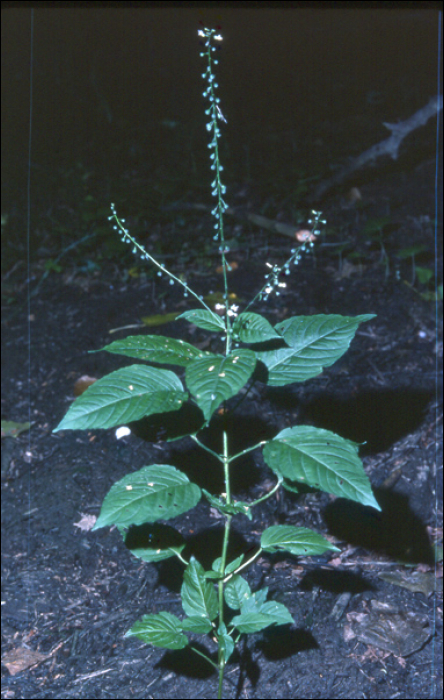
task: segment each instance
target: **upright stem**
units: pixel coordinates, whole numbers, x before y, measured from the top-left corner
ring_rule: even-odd
[[[229,477],[229,464],[230,460],[229,456],[227,431],[224,428],[223,435],[223,460],[226,496],[226,503],[230,505],[231,499]],[[221,560],[220,571],[221,577],[225,572],[231,520],[232,516],[227,514],[225,524],[224,537]],[[219,673],[219,680],[218,699],[222,698],[222,691],[225,663],[223,652],[219,641],[218,659]],[[224,618],[224,583],[223,578],[218,583],[219,620],[219,627],[223,626]]]

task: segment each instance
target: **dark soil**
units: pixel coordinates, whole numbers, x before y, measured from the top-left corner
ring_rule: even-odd
[[[442,251],[435,248],[433,128],[395,164],[383,164],[353,180],[318,204],[331,229],[286,280],[287,289],[254,307],[275,323],[292,315],[377,313],[377,318],[360,326],[347,354],[317,378],[281,389],[258,384],[238,410],[229,438],[234,453],[291,425],[306,423],[326,428],[362,444],[361,455],[382,513],[322,493],[280,494],[255,509],[252,522],[241,516],[234,518],[230,557],[254,547],[264,527],[284,523],[313,528],[341,548],[341,554],[307,558],[262,556],[245,574],[253,590],[269,586],[269,596],[286,603],[295,624],[247,636],[230,660],[225,677],[224,698],[437,698],[442,696],[442,550],[436,563],[434,545],[442,546],[442,307],[431,298],[441,277],[428,285],[412,279],[411,261],[395,255],[404,247],[423,244],[419,266],[442,270]],[[87,354],[119,338],[141,333],[171,335],[208,349],[217,349],[217,339],[183,321],[152,327],[142,326],[141,317],[195,308],[177,289],[148,272],[126,250],[115,253],[106,228],[84,248],[74,249],[60,260],[61,269],[45,276],[45,262],[73,242],[72,233],[64,233],[59,222],[74,220],[87,190],[73,193],[55,166],[40,174],[31,249],[31,297],[27,298],[23,201],[9,192],[10,218],[7,238],[2,236],[2,420],[32,423],[31,432],[2,439],[2,698],[212,698],[217,696],[217,678],[210,665],[191,651],[166,652],[123,635],[145,613],[166,610],[181,617],[180,591],[183,567],[171,559],[159,565],[141,563],[126,550],[116,529],[88,530],[79,525],[85,516],[96,516],[111,485],[128,473],[154,463],[171,464],[186,472],[190,479],[215,494],[224,489],[219,471],[189,438],[167,443],[168,431],[177,426],[152,419],[131,426],[132,435],[118,441],[113,430],[52,433],[74,399],[74,384],[83,374],[98,378],[132,362],[108,353]],[[137,167],[121,158],[119,167],[120,188],[128,193],[125,205],[135,235],[201,294],[222,289],[209,215],[179,206],[208,200],[204,188],[180,173],[172,186],[172,167],[182,156],[179,143],[165,165]],[[226,237],[238,240],[230,259],[238,264],[229,281],[241,307],[262,287],[266,260],[281,263],[289,256],[290,239],[226,218]],[[194,553],[207,569],[220,551],[222,524],[205,501],[173,523],[188,540],[186,554]],[[231,194],[241,213],[256,212],[275,220],[294,221],[295,211],[289,189],[281,197],[258,179],[248,180],[239,175]],[[270,474],[258,450],[238,461],[232,475],[235,498],[257,498],[270,483]],[[334,127],[337,153],[359,153],[359,130],[372,129],[374,115],[365,114],[351,148],[352,120],[323,124],[325,143]],[[92,175],[95,198],[107,207],[111,197],[95,183],[113,183],[112,163]],[[375,611],[375,604],[388,606],[376,630],[365,630],[365,616]],[[378,239],[361,233],[381,217],[385,259]],[[214,654],[212,639],[197,637],[193,645]],[[148,197],[146,215],[136,210],[138,192]],[[218,449],[218,421],[206,439]],[[351,203],[346,192],[358,186],[362,199]],[[273,148],[289,149],[287,131]],[[303,190],[296,210],[309,211]],[[328,162],[318,162],[319,172],[328,173]],[[109,333],[134,323],[139,327]]]

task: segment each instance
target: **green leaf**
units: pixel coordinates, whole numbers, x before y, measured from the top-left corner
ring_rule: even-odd
[[[278,625],[283,624],[293,624],[294,622],[293,617],[287,607],[281,603],[271,600],[264,603],[261,608],[261,613],[266,614],[273,618],[273,622]]]
[[[242,606],[242,611],[255,612],[253,611],[260,612],[262,607],[266,600],[268,593],[268,587],[264,587],[263,589],[256,591],[247,598]]]
[[[151,645],[169,649],[181,649],[188,645],[188,638],[182,632],[182,623],[177,617],[165,611],[163,611],[158,614],[148,614],[143,616],[140,620],[135,623],[125,636],[128,637],[134,636]]]
[[[202,309],[196,309],[187,311],[180,315],[178,319],[182,318],[186,320],[200,328],[214,332],[226,331],[224,322],[220,316],[208,310]]]
[[[236,574],[227,583],[224,588],[224,593],[225,601],[229,607],[235,610],[242,608],[246,601],[251,595],[251,589],[247,581],[240,575]]]
[[[226,357],[218,355],[213,357],[195,360],[186,367],[186,383],[207,421],[222,402],[237,394],[251,376],[254,370],[256,362],[256,357],[254,351],[241,349],[235,351]]]
[[[240,615],[233,617],[230,624],[236,627],[240,633],[254,633],[266,628],[275,623],[273,617],[263,613],[257,612],[247,612],[242,611]]]
[[[241,501],[236,501],[230,504],[223,503],[223,500],[211,495],[209,492],[204,489],[202,489],[205,496],[212,506],[218,510],[221,514],[226,515],[230,514],[233,515],[239,514],[246,515],[250,521],[252,519],[252,514],[249,505],[249,503]]]
[[[155,464],[147,466],[136,472],[127,475],[113,485],[103,502],[100,514],[92,530],[114,524],[122,526],[139,525],[144,523],[173,518],[194,507],[201,498],[201,492],[199,487],[188,480],[187,476],[172,466]]]
[[[372,492],[370,483],[358,455],[358,445],[327,430],[308,426],[298,426],[282,430],[276,437],[265,445],[263,452],[264,459],[273,471],[279,476],[283,476],[291,480],[302,482],[310,486],[381,510]]]
[[[418,279],[418,281],[422,284],[427,284],[433,276],[433,271],[428,268],[416,266],[415,269],[416,275]]]
[[[234,641],[227,631],[226,625],[222,622],[217,631],[217,637],[220,651],[221,651],[225,664],[227,663],[234,650],[235,645]]]
[[[260,315],[255,313],[246,312],[240,314],[235,320],[233,327],[234,338],[238,337],[240,341],[248,343],[258,343],[273,339],[281,338],[281,335],[276,332],[268,321]]]
[[[375,234],[381,233],[382,229],[390,222],[390,217],[378,217],[370,219],[366,222],[361,231],[364,234],[369,234],[371,238],[371,234]]]
[[[290,492],[295,493],[300,493],[300,489],[294,484],[290,484],[289,482],[284,480],[282,483],[282,487]]]
[[[337,547],[333,545],[320,535],[307,528],[291,526],[271,526],[264,531],[261,536],[261,546],[265,551],[270,552],[286,551],[299,556],[313,556],[322,554],[327,551],[341,551]]]
[[[212,631],[213,627],[209,619],[205,617],[205,618],[193,616],[182,619],[182,626],[184,631],[192,632],[199,634],[206,634]]]
[[[205,571],[205,577],[211,579],[218,579],[223,578],[225,574],[222,572],[221,574],[221,565],[222,559],[223,558],[219,557],[213,561],[212,566],[212,570],[210,571]]]
[[[125,544],[134,556],[148,562],[156,562],[161,561],[176,555],[176,552],[181,552],[184,548],[186,544],[182,535],[176,530],[170,526],[158,524],[146,524],[139,527],[134,527],[125,534],[124,538]]]
[[[202,351],[192,345],[180,340],[175,339],[162,336],[130,336],[123,340],[115,341],[99,350],[91,352],[98,352],[104,350],[111,353],[119,354],[151,362],[156,362],[164,364],[172,364],[182,366],[187,366],[192,360],[201,358],[212,355],[212,353]]]
[[[227,575],[233,572],[241,565],[243,560],[245,556],[246,555],[242,554],[227,565],[225,571],[225,575]]]
[[[138,365],[134,365],[118,370],[95,382],[77,399],[54,431],[72,429],[110,428],[130,422],[152,414],[162,413],[179,409],[188,397],[178,377],[172,371]]]
[[[190,617],[196,616],[202,618],[207,618],[211,621],[217,617],[218,611],[218,605],[217,596],[213,584],[205,579],[205,572],[201,564],[193,557],[192,557],[185,571],[183,584],[181,590],[182,605],[185,613]]]
[[[427,251],[427,247],[423,244],[417,244],[412,246],[404,248],[400,250],[396,253],[397,257],[404,259],[408,257],[411,257],[420,253]]]
[[[267,383],[272,386],[282,386],[294,382],[301,382],[318,375],[322,372],[323,368],[331,365],[345,353],[360,323],[374,318],[375,314],[366,314],[361,316],[349,317],[335,315],[295,316],[274,326],[290,347],[260,352],[256,352],[256,357],[266,365],[269,373]]]
[[[273,624],[292,624],[294,620],[287,608],[282,604],[275,601],[266,601],[266,597],[268,593],[268,587],[258,591],[246,598],[245,593],[248,591],[242,583],[244,593],[241,608],[241,614],[233,618],[231,622],[240,632],[245,633],[257,632]],[[233,602],[239,602],[235,598]]]

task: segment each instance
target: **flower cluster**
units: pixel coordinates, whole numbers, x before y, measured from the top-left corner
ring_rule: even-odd
[[[140,244],[130,235],[129,230],[124,227],[125,219],[120,219],[115,211],[115,206],[112,202],[111,207],[111,214],[107,219],[116,221],[112,229],[117,231],[123,242],[134,245],[132,249],[133,254],[139,254],[142,260],[147,260],[153,263],[158,269],[157,275],[161,277],[164,273],[170,278],[168,282],[172,285],[176,282],[184,288],[184,296],[188,296],[190,292],[199,302],[199,303],[209,311],[211,310],[200,295],[198,295],[187,285],[185,281],[176,276],[161,263],[160,263]]]
[[[267,262],[266,265],[270,268],[270,272],[265,275],[265,284],[247,307],[253,304],[257,299],[262,300],[267,300],[270,294],[275,291],[276,296],[280,294],[280,288],[285,288],[287,283],[280,281],[280,276],[283,272],[286,276],[290,274],[290,268],[291,264],[298,265],[303,253],[308,252],[314,245],[316,238],[321,233],[320,226],[327,222],[321,219],[322,212],[312,211],[313,219],[309,219],[308,222],[311,226],[311,231],[301,231],[302,236],[296,235],[297,240],[302,240],[302,244],[299,247],[291,249],[291,256],[281,266],[272,264]]]
[[[199,55],[207,59],[207,67],[202,76],[208,84],[203,94],[210,104],[204,113],[211,119],[206,125],[207,130],[212,136],[209,144],[211,168],[215,173],[211,186],[211,193],[218,199],[211,213],[216,218],[214,240],[220,239],[218,249],[222,259],[222,267],[224,282],[223,304],[217,304],[215,311],[225,310],[227,335],[227,352],[230,345],[231,327],[230,318],[235,318],[238,314],[238,307],[229,303],[227,272],[230,268],[226,258],[229,249],[224,239],[223,215],[228,206],[223,198],[227,188],[222,184],[220,174],[223,168],[219,161],[218,140],[221,134],[217,120],[227,122],[219,106],[220,100],[215,91],[218,87],[212,67],[218,64],[218,60],[211,55],[219,48],[213,45],[213,41],[221,42],[222,37],[213,29],[198,30],[198,35],[204,40],[200,42],[206,49]],[[266,262],[271,271],[265,275],[265,284],[247,306],[244,312],[257,300],[266,300],[273,291],[279,296],[280,289],[286,287],[286,283],[280,280],[280,274],[290,275],[290,265],[297,265],[303,253],[311,249],[320,231],[320,225],[327,223],[321,218],[321,212],[312,211],[314,218],[308,222],[311,226],[311,231],[300,231],[295,234],[295,239],[302,243],[299,247],[292,249],[290,257],[280,266]],[[211,311],[201,296],[196,294],[185,282],[152,257],[130,234],[124,225],[125,220],[118,217],[113,203],[111,206],[111,215],[109,219],[115,222],[113,227],[125,242],[133,245],[132,252],[139,255],[144,260],[150,260],[158,269],[157,276],[168,275],[170,284],[177,283],[183,287],[185,296],[189,293],[197,299],[204,308]]]
[[[223,213],[228,207],[222,196],[226,192],[226,188],[221,181],[220,174],[224,167],[219,163],[218,143],[218,139],[220,135],[220,130],[218,124],[218,119],[226,123],[226,120],[219,106],[220,102],[220,98],[216,96],[215,92],[218,87],[212,68],[212,64],[217,65],[219,61],[211,55],[217,50],[212,41],[222,41],[222,36],[216,33],[216,29],[208,29],[198,30],[198,35],[204,38],[204,42],[200,42],[205,46],[205,51],[199,53],[201,57],[207,58],[207,67],[202,76],[207,81],[207,87],[203,94],[204,98],[208,99],[209,105],[205,112],[206,115],[210,117],[210,121],[206,124],[207,131],[212,133],[212,137],[207,147],[213,152],[210,154],[211,170],[215,171],[215,177],[211,184],[212,190],[212,195],[217,198],[217,203],[211,213],[216,218],[214,240],[220,239],[223,245],[223,226],[222,219]],[[227,249],[222,245],[224,253]]]

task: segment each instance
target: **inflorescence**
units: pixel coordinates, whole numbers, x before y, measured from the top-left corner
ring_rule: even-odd
[[[221,134],[217,120],[227,123],[219,105],[221,99],[214,94],[218,86],[211,66],[218,64],[218,60],[211,55],[218,49],[212,44],[213,40],[218,42],[222,41],[222,36],[216,33],[216,29],[204,29],[198,31],[198,35],[205,40],[200,43],[206,48],[199,56],[207,58],[208,66],[202,76],[208,83],[203,95],[210,103],[204,114],[211,117],[205,128],[212,134],[208,148],[213,152],[210,154],[211,168],[216,174],[211,184],[213,196],[217,198],[216,206],[210,211],[217,221],[214,226],[216,233],[212,239],[220,241],[219,250],[222,260],[222,268],[224,280],[224,305],[218,304],[216,310],[225,309],[227,332],[227,341],[229,341],[230,331],[229,317],[237,317],[238,307],[229,303],[227,272],[230,268],[225,256],[229,249],[224,240],[223,215],[228,206],[222,196],[227,190],[221,181],[220,174],[224,167],[219,162],[218,139]],[[303,253],[309,251],[314,245],[316,238],[320,233],[320,225],[327,223],[321,218],[321,212],[312,211],[313,219],[308,221],[312,230],[301,232],[302,238],[296,233],[296,238],[302,242],[300,246],[291,250],[291,256],[280,266],[266,262],[271,271],[265,275],[265,283],[261,289],[247,306],[245,311],[257,300],[266,300],[273,291],[279,296],[280,288],[286,287],[286,283],[279,280],[281,274],[289,275],[291,264],[297,265]],[[113,203],[111,206],[111,214],[108,218],[116,223],[113,227],[125,242],[133,245],[132,252],[153,263],[158,269],[157,276],[168,275],[170,284],[177,283],[183,287],[185,296],[192,295],[209,311],[211,311],[201,296],[196,294],[185,282],[171,272],[148,253],[130,234],[124,225],[125,220],[118,217]]]
[[[296,248],[291,249],[291,256],[280,266],[266,262],[266,266],[272,269],[265,277],[265,283],[262,288],[246,308],[252,305],[257,299],[266,301],[271,293],[274,291],[276,295],[280,294],[279,288],[286,288],[286,283],[279,280],[282,273],[286,275],[290,274],[290,268],[291,264],[298,265],[303,253],[308,252],[313,248],[317,237],[321,233],[320,226],[327,222],[321,219],[322,212],[312,211],[313,219],[309,219],[307,223],[311,225],[311,231],[303,232],[303,241],[301,245]]]

